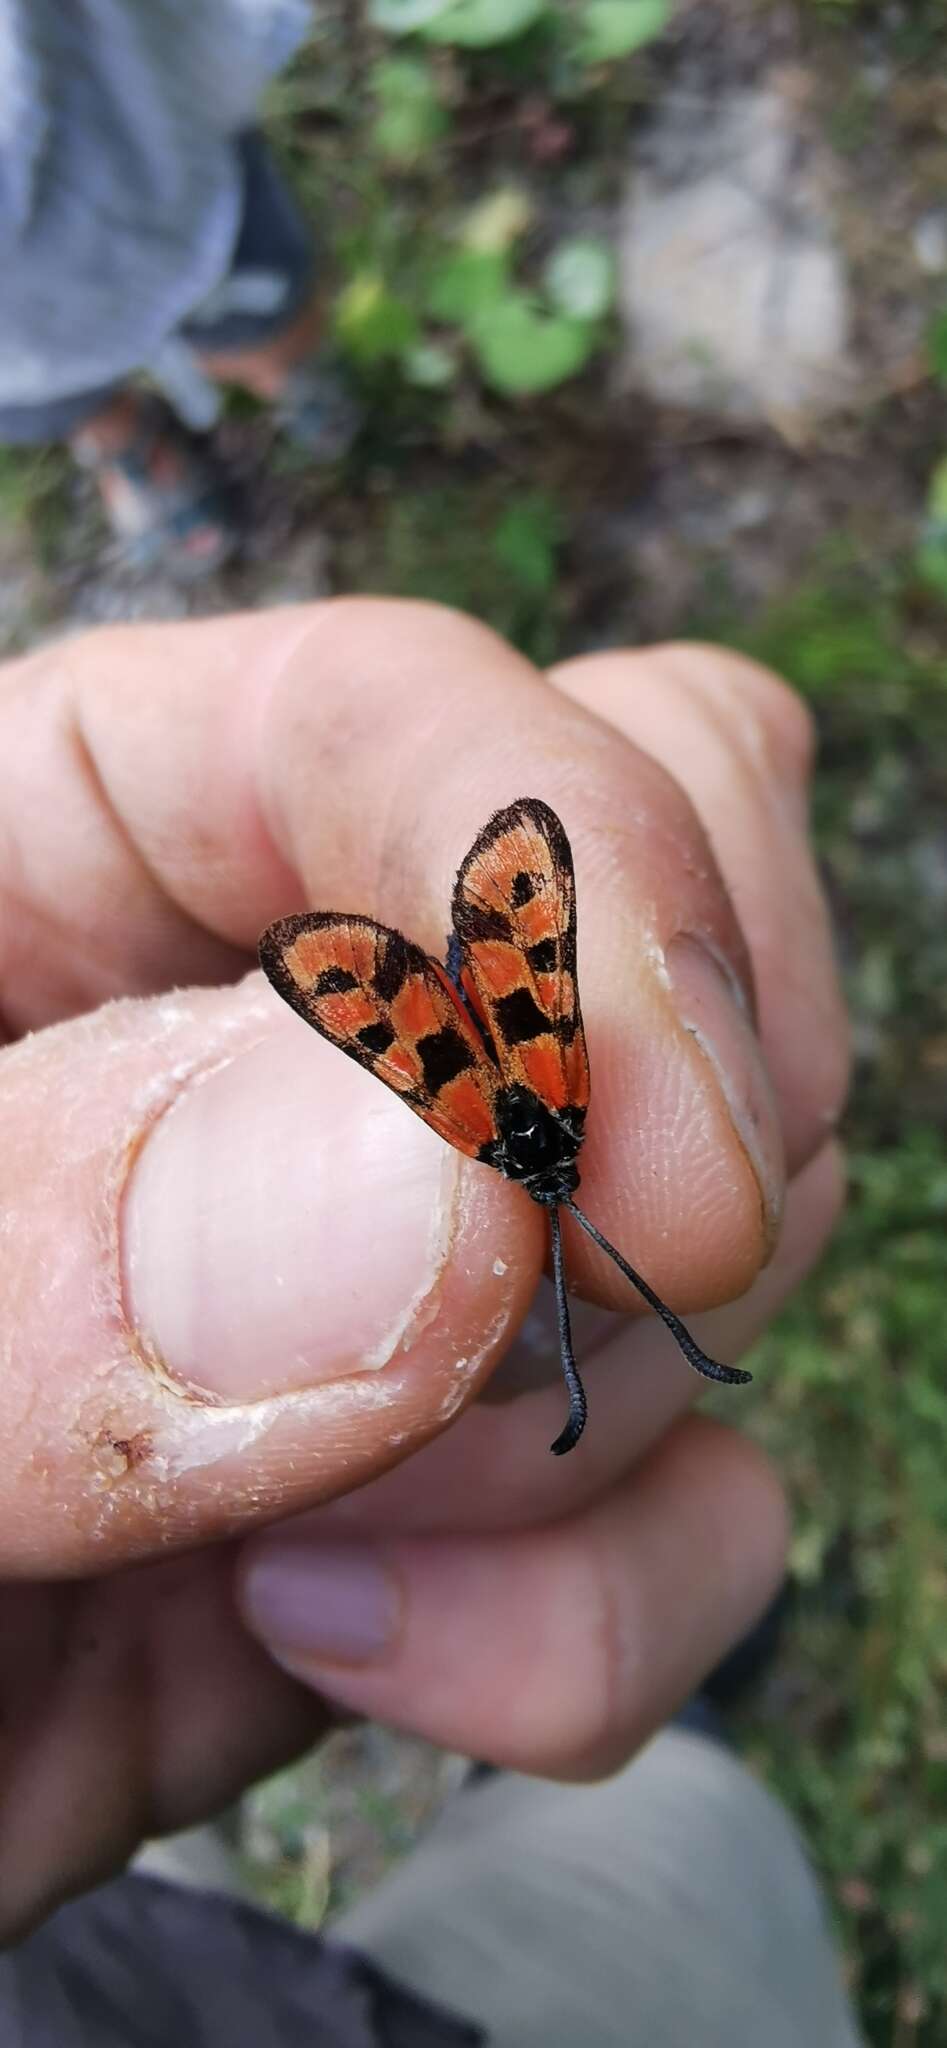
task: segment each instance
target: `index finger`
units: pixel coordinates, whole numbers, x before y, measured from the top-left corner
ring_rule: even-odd
[[[40,1023],[49,1013],[50,923],[69,978],[66,1007],[113,991],[124,967],[133,990],[183,978],[213,979],[273,916],[305,904],[367,912],[442,951],[453,872],[491,810],[521,794],[541,794],[562,816],[575,848],[579,895],[579,972],[596,1088],[586,1159],[589,1177],[609,1176],[597,1211],[681,1307],[725,1299],[747,1287],[772,1241],[782,1191],[778,1138],[751,1032],[736,1013],[752,1001],[752,974],[744,941],[703,829],[682,791],[650,757],[544,683],[528,663],[482,626],[433,606],[349,599],[304,610],[183,625],[110,629],[32,657],[8,681],[2,708],[7,722],[48,719],[58,747],[32,746],[45,787],[26,807],[12,788],[8,815],[33,877],[29,906],[43,923],[45,945],[30,946],[21,911],[19,949],[6,963],[7,1012],[17,1023]],[[697,1009],[727,1038],[725,1058],[736,1072],[730,1100],[694,1031]],[[681,957],[685,1015],[676,1006],[665,950],[682,933],[697,943]],[[573,1244],[574,1270],[599,1273],[609,1299],[626,1298],[601,1272],[602,1260]]]

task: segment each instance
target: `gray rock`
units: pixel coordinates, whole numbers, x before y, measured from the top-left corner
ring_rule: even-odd
[[[915,225],[912,237],[914,252],[919,266],[925,273],[934,275],[943,273],[947,268],[947,214],[941,209],[932,209],[920,216]]]
[[[748,423],[765,419],[794,438],[843,399],[850,387],[848,290],[843,262],[811,175],[809,148],[788,101],[770,86],[725,95],[713,104],[671,94],[641,145],[620,216],[619,296],[627,333],[623,380],[657,400]]]

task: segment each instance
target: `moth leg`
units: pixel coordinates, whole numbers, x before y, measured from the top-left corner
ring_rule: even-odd
[[[465,1006],[469,1009],[462,983],[463,956],[460,941],[456,932],[453,928],[447,937],[445,964],[446,972]]]

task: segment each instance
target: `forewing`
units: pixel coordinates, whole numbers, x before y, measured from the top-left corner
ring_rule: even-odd
[[[453,922],[482,1008],[504,1083],[527,1085],[553,1110],[586,1109],[589,1097],[589,1072],[576,977],[576,904],[574,871],[570,844],[558,815],[539,799],[522,799],[497,813],[485,827],[459,869],[453,897]]]
[[[400,1095],[443,1138],[469,1156],[480,1157],[496,1135],[494,1107],[498,1076],[471,1018],[465,1012],[444,970],[398,932],[366,918],[324,913],[304,913],[275,921],[261,936],[259,951],[262,968],[278,993],[310,1025]]]

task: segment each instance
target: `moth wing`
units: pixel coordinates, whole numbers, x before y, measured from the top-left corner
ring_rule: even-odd
[[[569,840],[556,813],[539,799],[521,799],[493,815],[459,868],[452,903],[453,922],[486,1022],[504,1083],[529,1087],[552,1110],[586,1110],[589,1098],[589,1072],[576,975],[576,898],[574,868]]]
[[[397,931],[366,918],[318,912],[293,915],[270,924],[258,943],[261,966],[274,988],[306,1022],[391,1088],[448,1143],[471,1157],[487,1156],[496,1132],[494,1106],[498,1076],[474,1024],[465,1011],[443,968]]]

